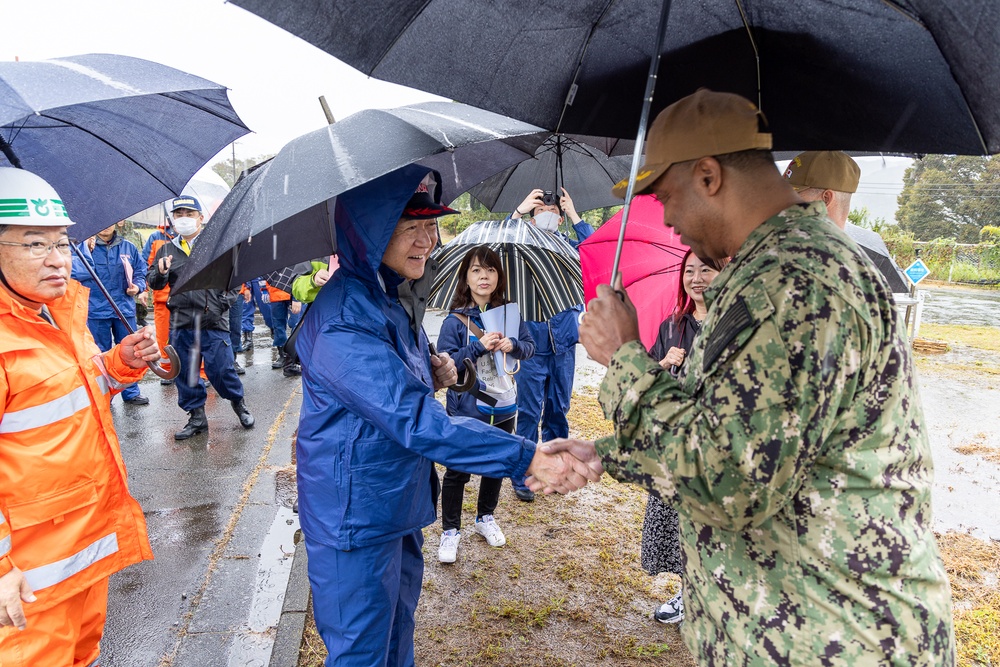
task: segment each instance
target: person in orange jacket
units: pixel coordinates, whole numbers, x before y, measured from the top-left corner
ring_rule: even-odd
[[[301,375],[301,368],[291,356],[285,353],[284,348],[288,338],[289,330],[294,330],[299,320],[302,307],[301,302],[294,300],[290,293],[266,280],[264,284],[268,292],[271,309],[272,327],[272,344],[275,350],[275,358],[272,363],[272,369],[282,369],[284,377],[295,377]],[[293,266],[283,272],[274,272],[275,276],[280,278],[282,273],[287,273],[287,277],[283,279],[282,284],[290,289],[291,281],[296,275]],[[275,280],[274,276],[268,275],[268,280]]]
[[[159,290],[151,290],[153,302],[154,322],[157,341],[162,353],[169,341],[170,319],[170,313],[167,304],[170,293],[169,285]],[[148,237],[143,247],[142,253],[147,265],[147,271],[152,270],[153,259],[161,246],[165,243],[169,243],[176,236],[170,224],[168,215],[166,222]],[[167,385],[172,384],[174,380],[162,379],[161,384]],[[169,362],[163,362],[162,367],[169,369]]]
[[[109,576],[131,564],[152,558],[142,508],[128,492],[126,472],[110,411],[111,395],[144,376],[148,361],[161,358],[152,332],[146,328],[127,336],[108,352],[102,353],[87,328],[88,289],[70,279],[71,263],[67,226],[73,224],[55,190],[36,174],[9,167],[0,170],[0,316],[0,617],[0,665],[7,667],[69,666],[82,667],[97,664],[106,613]]]

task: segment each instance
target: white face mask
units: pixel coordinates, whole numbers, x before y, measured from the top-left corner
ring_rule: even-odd
[[[554,232],[558,229],[561,219],[558,214],[548,211],[543,211],[534,216],[533,220],[536,227],[544,231],[550,232]]]
[[[198,219],[190,217],[181,217],[173,220],[172,224],[177,233],[183,236],[189,236],[195,234],[198,229]]]

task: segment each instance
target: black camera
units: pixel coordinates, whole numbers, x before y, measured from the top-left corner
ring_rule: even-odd
[[[544,191],[541,200],[544,205],[549,206],[559,206],[559,196],[552,191]]]

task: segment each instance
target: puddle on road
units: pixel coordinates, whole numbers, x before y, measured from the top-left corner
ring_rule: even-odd
[[[952,289],[930,289],[923,306],[922,317],[923,321],[943,324],[970,325],[1000,327],[1000,292],[980,290]]]
[[[287,507],[279,506],[274,520],[262,544],[253,598],[246,623],[235,633],[231,644],[227,663],[229,667],[264,667],[269,663],[292,564],[294,549],[294,536],[299,527],[298,517]]]
[[[1000,504],[994,500],[1000,496],[1000,465],[977,454],[960,454],[955,448],[977,442],[983,442],[996,448],[1000,447],[1000,390],[966,379],[960,379],[936,373],[921,373],[919,377],[920,391],[935,469],[932,497],[935,530],[969,532],[981,539],[1000,539]]]

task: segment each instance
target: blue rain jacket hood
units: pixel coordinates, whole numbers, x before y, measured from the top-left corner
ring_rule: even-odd
[[[306,538],[342,550],[368,546],[410,534],[435,521],[438,478],[432,462],[490,477],[523,476],[534,454],[534,444],[473,419],[448,417],[443,406],[435,399],[427,338],[422,328],[411,326],[411,319],[396,297],[403,278],[379,265],[404,207],[428,169],[410,165],[338,196],[334,211],[340,268],[321,290],[304,318],[296,345],[303,369],[303,397],[297,443],[297,466],[300,518]]]

